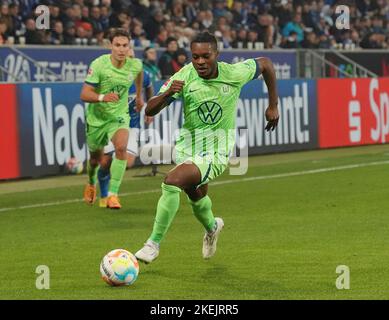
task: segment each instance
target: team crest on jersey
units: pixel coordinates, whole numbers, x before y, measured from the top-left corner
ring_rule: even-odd
[[[223,111],[222,110],[221,106],[215,102],[211,101],[210,101],[202,103],[199,107],[198,106],[197,112],[200,119],[203,123],[208,124],[210,125],[215,124],[221,119]]]
[[[221,90],[221,93],[225,95],[229,94],[230,92],[230,86],[228,85],[223,85],[220,90]]]
[[[91,68],[89,68],[88,73],[88,75],[91,75],[89,76],[93,75],[93,69]]]

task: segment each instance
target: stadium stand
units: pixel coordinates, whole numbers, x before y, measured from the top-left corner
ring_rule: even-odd
[[[120,27],[130,30],[135,47],[166,47],[169,38],[176,38],[179,46],[185,48],[189,45],[191,38],[200,30],[208,29],[218,37],[224,48],[307,48],[311,49],[318,48],[326,49],[343,47],[354,48],[387,49],[389,45],[389,2],[385,0],[356,0],[352,1],[320,0],[303,1],[299,0],[252,0],[244,1],[222,0],[170,0],[166,1],[152,0],[64,0],[60,1],[48,0],[2,0],[0,10],[0,44],[79,45],[102,45],[105,31],[112,27]],[[36,30],[35,25],[34,9],[41,4],[49,6],[51,28],[47,30]],[[335,26],[336,17],[335,7],[341,4],[350,7],[350,29],[338,30]]]

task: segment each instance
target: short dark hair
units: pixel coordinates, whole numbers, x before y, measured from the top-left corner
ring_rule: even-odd
[[[191,40],[191,45],[192,47],[193,43],[207,43],[211,44],[212,48],[216,51],[218,50],[217,40],[215,36],[207,31],[205,31],[196,35],[192,41]]]
[[[166,41],[166,45],[168,45],[172,42],[177,42],[177,39],[174,37],[168,37]]]
[[[130,35],[128,31],[122,28],[114,28],[116,29],[109,30],[109,34],[108,37],[111,43],[115,37],[125,37],[129,39],[129,40],[131,39]]]

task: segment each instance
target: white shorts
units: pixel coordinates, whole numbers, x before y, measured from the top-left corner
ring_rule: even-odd
[[[129,136],[127,148],[127,153],[131,154],[135,156],[138,156],[138,152],[139,146],[138,142],[139,140],[139,129],[137,128],[129,128]],[[115,149],[113,144],[112,141],[109,141],[109,144],[104,147],[104,154],[109,154],[114,153]]]

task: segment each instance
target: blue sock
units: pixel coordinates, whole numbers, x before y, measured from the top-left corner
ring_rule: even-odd
[[[105,170],[100,167],[97,174],[100,187],[100,192],[101,198],[104,198],[108,196],[108,192],[110,179],[110,172],[109,170]]]

